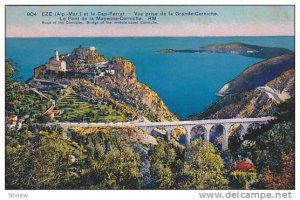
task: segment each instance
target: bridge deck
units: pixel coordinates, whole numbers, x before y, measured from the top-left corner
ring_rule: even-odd
[[[262,117],[260,118],[245,118],[223,119],[218,119],[204,120],[186,121],[182,121],[160,122],[122,122],[112,123],[114,122],[106,123],[88,123],[66,122],[59,122],[47,123],[46,126],[55,126],[55,125],[67,127],[126,127],[130,126],[143,127],[149,127],[170,126],[181,126],[194,125],[219,124],[223,124],[244,123],[257,123],[266,122],[271,120],[275,118],[271,117]]]

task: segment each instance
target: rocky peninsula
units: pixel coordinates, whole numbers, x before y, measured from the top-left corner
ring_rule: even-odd
[[[264,59],[282,55],[290,55],[295,53],[293,51],[284,48],[272,47],[267,47],[255,45],[251,45],[243,43],[237,42],[230,42],[232,43],[220,44],[214,44],[206,45],[199,48],[201,49],[162,49],[155,52],[158,53],[218,53],[235,54],[250,57],[260,58],[264,58]]]

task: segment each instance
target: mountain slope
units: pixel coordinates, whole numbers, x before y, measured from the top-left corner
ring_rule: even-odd
[[[264,86],[268,82],[280,75],[283,72],[289,69],[294,68],[295,64],[295,55],[282,55],[273,58],[262,61],[249,67],[241,74],[233,80],[227,83],[219,90],[218,95],[222,96],[225,95],[242,92],[250,90],[260,86]]]
[[[290,69],[285,71],[275,78],[267,83],[266,86],[272,89],[279,97],[283,96],[287,98],[283,98],[278,102],[274,101],[267,93],[258,88],[243,92],[228,95],[224,96],[219,100],[203,112],[192,116],[189,118],[194,120],[199,119],[203,119],[234,118],[259,117],[273,115],[276,113],[276,109],[274,107],[277,103],[283,102],[287,99],[295,96],[295,69]]]

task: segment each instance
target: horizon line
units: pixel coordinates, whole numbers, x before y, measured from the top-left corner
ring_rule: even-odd
[[[17,36],[19,37],[13,36],[5,36],[5,39],[16,38],[94,38],[122,38],[126,37],[135,38],[137,37],[142,38],[149,37],[147,38],[154,37],[167,38],[186,37],[295,37],[295,35],[222,35],[218,36],[214,35],[202,36],[193,36],[195,35],[187,36],[161,36],[157,35],[151,36],[147,35],[149,36],[23,36]]]

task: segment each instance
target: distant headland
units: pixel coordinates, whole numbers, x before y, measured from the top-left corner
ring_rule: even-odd
[[[276,47],[268,47],[253,45],[237,42],[230,42],[232,43],[220,44],[212,44],[203,46],[198,49],[162,49],[155,52],[158,53],[218,53],[235,54],[250,57],[261,58],[265,59],[267,58],[271,58],[277,56],[290,54],[294,54],[294,52],[288,49]]]

